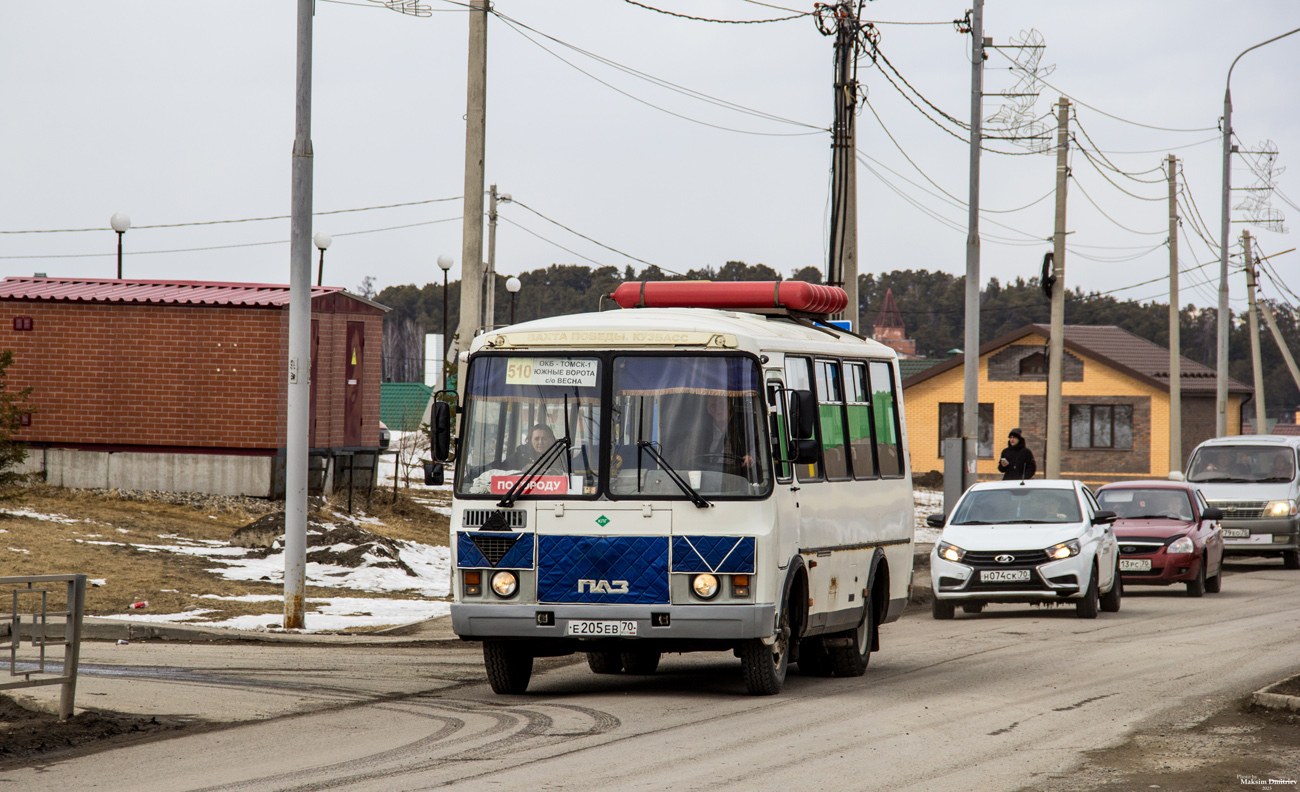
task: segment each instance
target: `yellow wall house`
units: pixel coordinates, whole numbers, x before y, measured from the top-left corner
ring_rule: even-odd
[[[1061,476],[1095,482],[1167,476],[1169,472],[1169,350],[1115,326],[1066,326],[1065,331],[1062,411]],[[980,346],[978,471],[981,479],[1001,478],[995,464],[1011,429],[1019,427],[1037,462],[1040,478],[1045,467],[1047,343],[1050,329],[1043,325],[1029,325]],[[912,464],[914,472],[943,471],[941,440],[962,435],[963,355],[959,355],[904,379],[905,407]],[[1215,435],[1215,371],[1183,357],[1181,361],[1182,438],[1183,464],[1196,444]],[[1252,397],[1252,388],[1230,380],[1228,410],[1230,434],[1240,434],[1242,405]]]

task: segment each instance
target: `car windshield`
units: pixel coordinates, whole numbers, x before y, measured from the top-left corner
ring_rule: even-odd
[[[1161,519],[1183,521],[1191,521],[1193,517],[1191,503],[1186,490],[1147,488],[1117,488],[1115,489],[1104,489],[1097,494],[1099,504],[1105,509],[1114,511],[1120,519]]]
[[[972,490],[962,499],[952,519],[952,524],[958,525],[1064,523],[1080,522],[1081,518],[1078,500],[1073,490],[1020,487],[1002,489]]]
[[[1198,449],[1189,466],[1187,480],[1193,482],[1239,482],[1254,483],[1275,481],[1284,482],[1294,480],[1296,468],[1295,454],[1290,448],[1243,444],[1228,446],[1209,446]]]
[[[770,488],[770,466],[759,371],[756,362],[748,357],[643,355],[614,357],[612,368],[612,434],[610,439],[610,493],[614,498],[647,495],[684,497],[681,485],[673,481],[674,475],[704,497],[762,495]]]
[[[475,358],[467,378],[467,426],[457,467],[456,493],[506,496],[530,468],[534,474],[516,493],[519,497],[595,495],[598,470],[595,451],[600,441],[600,360],[590,358],[562,356],[546,357],[494,357]]]

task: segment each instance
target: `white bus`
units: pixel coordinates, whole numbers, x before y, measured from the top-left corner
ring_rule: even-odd
[[[807,676],[861,676],[879,643],[878,625],[898,619],[909,595],[913,559],[913,497],[896,354],[884,345],[816,322],[815,310],[843,308],[843,290],[788,281],[776,284],[671,283],[625,284],[614,295],[621,304],[667,305],[555,317],[490,331],[475,338],[469,355],[458,439],[452,514],[453,626],[459,637],[482,641],[487,676],[495,693],[524,693],[536,658],[584,652],[595,673],[652,674],[664,652],[731,651],[739,657],[750,694],[779,693],[791,661]]]

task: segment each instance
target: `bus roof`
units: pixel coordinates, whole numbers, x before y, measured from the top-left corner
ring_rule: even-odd
[[[694,308],[637,308],[558,316],[521,323],[481,333],[472,343],[471,351],[494,349],[589,349],[593,348],[662,349],[666,348],[733,349],[751,352],[810,353],[858,357],[895,358],[896,352],[892,348],[870,339],[862,339],[832,327],[814,326],[785,317],[771,317],[753,313]]]

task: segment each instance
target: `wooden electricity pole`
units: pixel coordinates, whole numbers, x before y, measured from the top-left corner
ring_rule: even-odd
[[[1068,179],[1068,123],[1069,101],[1062,96],[1058,102],[1057,167],[1053,257],[1054,277],[1051,296],[1047,412],[1047,436],[1045,444],[1045,479],[1060,479],[1061,464],[1063,348],[1064,332],[1066,206]]]
[[[1169,472],[1182,471],[1181,406],[1181,361],[1179,277],[1177,236],[1179,221],[1176,199],[1177,187],[1177,158],[1169,154],[1168,161],[1169,261],[1170,272],[1169,323]]]

